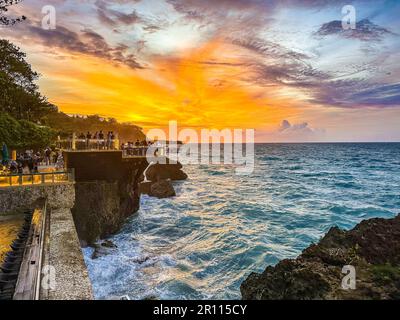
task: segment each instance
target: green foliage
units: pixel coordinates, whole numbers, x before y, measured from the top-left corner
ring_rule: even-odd
[[[40,126],[26,120],[17,120],[7,114],[0,114],[0,143],[5,142],[10,149],[26,149],[30,148],[35,149],[43,148],[51,144],[55,137],[55,132],[50,127]]]
[[[0,115],[2,113],[0,133],[0,143],[4,140],[8,146],[18,148],[37,148],[49,145],[56,135],[63,137],[70,137],[74,131],[76,134],[103,130],[103,132],[112,131],[118,133],[121,141],[130,141],[141,140],[145,138],[141,128],[132,124],[127,123],[123,124],[119,123],[113,118],[105,119],[97,115],[85,117],[71,117],[58,111],[57,107],[48,102],[46,98],[39,93],[38,88],[35,82],[39,76],[25,60],[26,56],[19,48],[8,41],[0,39]],[[1,12],[1,4],[2,0],[0,0],[0,14]]]
[[[25,60],[25,53],[21,52],[19,48],[6,40],[0,40],[0,111],[9,113],[16,119],[23,119],[35,122],[39,122],[43,116],[49,112],[56,111],[56,107],[48,102],[47,99],[38,92],[38,88],[35,82],[39,75],[31,69],[31,67]]]
[[[393,266],[389,264],[384,264],[386,265],[378,265],[372,266],[371,270],[374,278],[375,280],[381,283],[390,283],[394,281],[399,281],[400,279],[400,267]]]
[[[20,132],[19,134],[19,132],[20,126],[17,120],[16,120],[7,114],[0,114],[0,143],[1,145],[4,141],[9,147],[14,147],[17,140],[15,138],[19,139]]]
[[[112,131],[118,134],[121,141],[137,141],[135,139],[144,140],[145,136],[141,128],[131,123],[118,123],[114,118],[103,118],[97,115],[92,115],[85,117],[73,116],[75,117],[69,116],[61,112],[50,112],[43,119],[43,123],[52,128],[62,137],[66,138],[71,136],[74,131],[77,134],[91,132],[92,134],[101,130],[104,132]]]
[[[48,127],[44,126],[40,126],[26,120],[20,120],[19,122],[21,127],[20,131],[21,137],[20,144],[22,148],[31,148],[35,149],[44,148],[47,146],[51,145],[55,138],[55,131]]]

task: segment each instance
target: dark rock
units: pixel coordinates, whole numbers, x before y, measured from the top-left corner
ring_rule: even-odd
[[[117,248],[117,244],[116,246],[111,240],[104,240],[101,244],[101,246],[108,248]]]
[[[92,247],[94,247],[94,250],[91,256],[92,259],[96,259],[103,256],[108,255],[114,249],[118,247],[110,240],[105,240],[105,241],[100,244],[101,245],[96,244]]]
[[[154,182],[155,181],[168,179],[175,180],[184,180],[188,178],[187,174],[182,171],[182,166],[179,162],[175,164],[154,164],[148,168],[146,173],[147,179]]]
[[[79,240],[80,242],[81,249],[82,248],[87,248],[88,246],[88,245],[87,241],[83,240]]]
[[[98,259],[98,258],[106,255],[110,252],[103,247],[96,245],[93,252],[91,256],[91,259]]]
[[[145,297],[141,300],[149,301],[153,301],[158,300],[160,299],[156,296],[154,295],[150,295]]]
[[[274,267],[268,266],[262,274],[252,273],[242,284],[240,288],[243,299],[395,299],[400,296],[400,215],[392,219],[372,219],[363,221],[350,231],[343,231],[336,227],[330,229],[328,233],[322,238],[318,244],[311,244],[297,259],[283,260]],[[351,265],[356,268],[356,290],[344,290],[341,285],[344,275],[341,268],[346,265]]]
[[[105,238],[119,231],[127,217],[138,211],[140,203],[139,182],[142,174],[148,163],[144,161],[142,163],[124,162],[121,168],[121,175],[119,179],[110,181],[97,181],[75,182],[75,205],[72,209],[73,216],[79,239],[84,241],[90,245],[96,242],[98,239]]]
[[[147,168],[148,164],[147,160],[135,159],[131,159],[128,161],[125,160],[118,164],[116,164],[111,176],[104,180],[94,180],[90,176],[75,182],[75,204],[72,210],[75,224],[79,238],[87,244],[91,245],[99,239],[104,239],[119,231],[127,217],[139,211],[140,199],[140,193],[150,193],[150,185],[143,186],[139,184],[143,179],[143,171]],[[155,164],[149,168],[149,180],[155,182],[166,179],[177,180],[186,179],[187,175],[181,170],[183,166],[179,163],[173,164]],[[154,195],[162,197],[171,196],[175,195],[175,191],[172,192],[171,188],[163,190],[156,186]],[[149,189],[145,192],[141,192],[143,187]],[[89,172],[90,165],[86,168]]]
[[[154,183],[151,181],[143,181],[139,183],[139,190],[140,194],[145,194],[149,195],[151,192],[151,185]]]
[[[167,179],[169,180],[163,180],[153,183],[151,186],[149,195],[152,196],[159,198],[166,198],[176,196],[176,194],[171,182],[171,180]]]
[[[145,262],[149,261],[150,260],[150,256],[142,256],[144,257],[140,257],[132,259],[132,261],[133,263],[142,264]]]

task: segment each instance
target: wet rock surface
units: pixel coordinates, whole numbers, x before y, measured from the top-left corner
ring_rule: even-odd
[[[93,245],[94,250],[91,256],[92,259],[96,259],[100,257],[104,256],[110,253],[111,251],[116,249],[118,247],[110,240],[104,240],[102,243]]]
[[[176,195],[175,191],[171,182],[171,180],[167,179],[169,180],[163,180],[153,183],[150,188],[150,191],[149,195],[154,197],[161,198],[166,198],[176,196]]]
[[[178,163],[161,164],[157,163],[149,167],[146,173],[147,179],[151,181],[165,180],[168,179],[175,181],[176,180],[184,180],[188,178],[187,174],[182,171],[182,164]]]
[[[116,246],[111,240],[106,240],[102,242],[101,245],[102,247],[111,248],[117,248],[117,244]]]
[[[150,181],[150,185],[143,185],[143,173],[148,165],[147,161],[134,162],[131,158],[131,161],[124,161],[118,169],[116,175],[107,180],[96,180],[80,181],[75,183],[75,205],[72,210],[76,227],[82,246],[93,245],[97,240],[106,238],[111,235],[119,231],[127,217],[135,213],[139,210],[140,202],[140,194],[144,193],[160,198],[170,197],[176,195],[171,182],[164,182],[168,179],[173,180],[179,180],[186,179],[187,175],[182,170],[182,166],[180,163],[172,164],[154,164],[148,169],[147,176]]]
[[[176,193],[172,184],[171,181],[184,180],[188,178],[187,174],[182,171],[182,166],[179,162],[177,163],[173,163],[161,164],[159,163],[153,164],[147,169],[146,174],[146,181],[142,175],[142,180],[139,185],[139,192],[142,194],[147,194],[154,197],[161,198],[166,198],[176,196]]]
[[[353,229],[348,232],[333,226],[318,244],[311,244],[297,259],[284,259],[274,267],[268,266],[262,274],[252,273],[242,284],[240,289],[243,299],[380,299],[400,299],[400,214],[396,218],[390,219],[376,218],[362,221]],[[356,288],[345,290],[342,286],[342,281],[346,274],[342,272],[342,268],[346,265],[354,266],[356,278]]]

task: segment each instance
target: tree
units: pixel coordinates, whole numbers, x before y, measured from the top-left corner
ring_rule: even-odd
[[[0,39],[0,71],[4,80],[5,80],[23,88],[25,90],[29,92],[34,92],[39,87],[33,82],[39,78],[39,74],[33,71],[30,65],[25,61],[26,54],[20,51],[18,47],[8,41],[9,40]]]
[[[0,143],[6,143],[8,147],[15,149],[25,149],[29,148],[38,149],[44,148],[52,144],[55,138],[55,131],[48,127],[40,126],[26,120],[17,120],[8,114],[0,114]]]
[[[105,118],[98,115],[92,115],[85,117],[71,117],[61,112],[58,112],[58,108],[49,102],[45,96],[41,95],[35,82],[39,76],[38,72],[33,71],[30,64],[25,60],[26,56],[19,48],[8,41],[0,39],[0,116],[4,115],[1,120],[0,139],[6,141],[8,145],[17,148],[23,148],[27,147],[36,148],[48,145],[55,136],[55,132],[62,137],[68,137],[74,132],[78,133],[90,131],[112,131],[119,134],[121,141],[130,141],[143,140],[145,136],[141,128],[132,124],[122,124],[111,118]]]
[[[10,113],[15,119],[23,119],[36,122],[40,122],[42,117],[49,112],[57,110],[55,106],[49,103],[45,97],[38,92],[38,87],[35,82],[39,76],[38,72],[33,71],[31,67],[25,60],[26,54],[20,51],[20,49],[6,40],[0,40],[0,111]]]
[[[22,1],[23,0],[0,0],[0,25],[13,25],[24,20],[26,20],[26,17],[24,16],[19,17],[15,18],[10,18],[4,15],[7,11],[8,13],[8,7],[12,5],[14,5]]]

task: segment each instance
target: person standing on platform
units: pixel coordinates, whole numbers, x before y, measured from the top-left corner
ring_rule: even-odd
[[[7,146],[3,141],[2,148],[2,152],[1,150],[2,156],[2,163],[5,167],[8,164],[9,160],[9,155]]]

